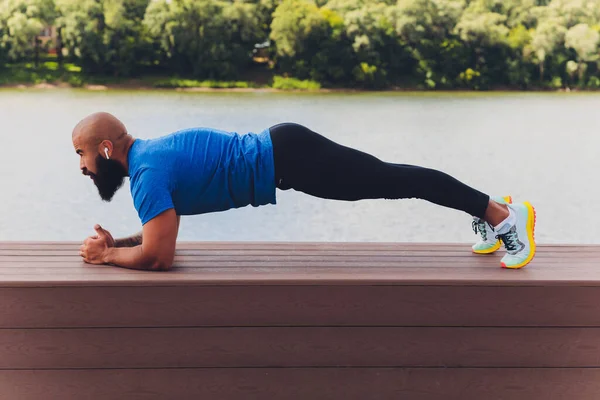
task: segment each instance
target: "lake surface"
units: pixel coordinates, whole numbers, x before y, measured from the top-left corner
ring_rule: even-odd
[[[301,123],[339,143],[365,151],[389,162],[415,164],[443,170],[466,183],[492,195],[511,195],[517,200],[530,200],[538,211],[537,243],[600,243],[599,177],[600,165],[600,94],[340,94],[228,93],[186,93],[170,91],[133,91],[29,90],[0,90],[0,240],[81,240],[93,232],[93,225],[98,222],[118,237],[137,232],[141,226],[132,203],[127,182],[110,204],[102,202],[93,183],[79,172],[78,160],[71,143],[71,130],[81,118],[94,111],[109,111],[124,121],[132,135],[143,138],[156,137],[182,128],[205,126],[240,132],[257,132],[277,123],[288,121]],[[335,241],[470,242],[475,240],[468,215],[419,200],[374,200],[354,202],[341,202],[317,199],[295,191],[277,191],[278,204],[182,218],[179,240],[276,241]]]

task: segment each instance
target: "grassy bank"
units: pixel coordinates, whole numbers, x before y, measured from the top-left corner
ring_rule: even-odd
[[[146,76],[135,78],[123,78],[107,76],[91,76],[84,74],[79,66],[66,62],[62,67],[55,61],[44,61],[36,68],[33,63],[9,64],[0,69],[0,87],[51,85],[71,87],[99,87],[97,86],[137,88],[200,89],[267,89],[316,91],[321,89],[319,82],[276,76],[270,78],[268,83],[260,83],[246,80],[234,81],[199,80],[175,77],[155,76]]]
[[[4,65],[0,70],[0,85],[4,86],[13,85],[34,85],[46,83],[57,84],[61,83],[71,86],[83,86],[81,67],[74,64],[66,63],[60,68],[58,63],[53,61],[47,61],[42,63],[36,68],[33,63],[13,64]]]
[[[150,75],[134,78],[126,78],[110,76],[86,75],[78,65],[70,63],[65,63],[61,66],[53,59],[42,61],[37,68],[32,63],[8,64],[0,67],[0,87],[67,87],[97,89],[167,89],[196,91],[213,90],[233,90],[237,91],[256,90],[299,91],[315,92],[320,91],[363,91],[363,89],[350,88],[323,89],[318,82],[274,75],[262,72],[247,75],[249,79],[235,81],[201,80],[170,76]],[[557,92],[570,91],[597,92],[600,88],[589,87],[583,88],[574,87],[570,88],[554,84],[553,85],[535,86],[526,89],[502,86],[488,89],[484,91],[503,92]],[[388,88],[388,91],[437,92],[479,92],[480,90],[461,88],[442,90],[425,89],[414,83],[407,83],[402,87]]]

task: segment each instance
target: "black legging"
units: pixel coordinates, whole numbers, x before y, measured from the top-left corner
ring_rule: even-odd
[[[489,196],[470,187],[443,172],[416,166],[386,163],[371,155],[338,144],[298,124],[286,123],[271,127],[270,132],[273,144],[276,185],[281,190],[294,189],[321,198],[352,201],[364,199],[381,199],[420,198],[442,206],[464,211],[473,216],[483,218],[489,202]]]

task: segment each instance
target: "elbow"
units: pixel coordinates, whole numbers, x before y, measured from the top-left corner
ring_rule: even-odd
[[[152,259],[148,264],[148,270],[155,271],[168,271],[171,269],[172,265],[172,261],[167,261],[159,259]]]
[[[141,249],[141,260],[143,260],[144,269],[151,271],[167,271],[171,270],[174,262],[175,254],[175,249],[150,247],[149,248],[145,248],[143,243]]]

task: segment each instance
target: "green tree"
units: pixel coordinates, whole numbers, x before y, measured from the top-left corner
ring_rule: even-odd
[[[148,8],[144,23],[157,46],[160,61],[171,70],[180,74],[191,75],[201,78],[234,78],[251,62],[253,45],[262,38],[261,21],[257,14],[257,4],[235,1],[228,3],[215,0],[176,0],[170,1],[158,0],[151,3]]]
[[[564,37],[567,30],[561,19],[555,18],[549,18],[540,22],[533,33],[530,46],[537,60],[539,68],[539,77],[542,82],[544,79],[544,68],[547,57],[553,55],[560,44],[564,42]]]
[[[229,68],[225,72],[228,77],[235,78],[239,77],[242,71],[246,70],[252,66],[253,60],[253,55],[252,51],[256,43],[262,43],[268,39],[268,35],[263,26],[264,20],[259,12],[259,4],[246,3],[241,1],[235,1],[226,5],[223,10],[224,36],[225,43],[223,55],[224,63]]]
[[[577,54],[578,62],[578,75],[580,84],[583,84],[584,80],[584,74],[587,67],[587,62],[595,61],[599,59],[598,49],[598,45],[600,41],[600,35],[597,30],[591,28],[586,24],[578,24],[568,30],[565,36],[565,47],[574,49]]]
[[[490,11],[496,12],[507,16],[506,23],[509,28],[514,28],[521,25],[527,28],[531,28],[535,25],[536,17],[534,11],[537,5],[537,0],[486,0],[485,2],[486,8]]]
[[[273,15],[273,21],[271,27],[271,39],[275,41],[277,50],[277,55],[284,57],[293,57],[305,51],[308,38],[316,32],[325,32],[327,29],[327,21],[324,16],[319,10],[317,5],[306,0],[284,0],[276,9]]]
[[[79,62],[86,72],[94,74],[110,74],[120,76],[130,76],[136,74],[147,58],[149,44],[142,23],[149,0],[56,0],[60,16],[57,20],[57,28],[61,36],[61,41],[68,50],[70,57]]]
[[[43,29],[53,24],[57,15],[55,5],[53,0],[5,0],[0,9],[0,19],[4,21],[2,29],[4,33],[2,37],[3,47],[7,49],[9,58],[14,61],[33,58],[36,66],[39,64],[39,57],[41,49],[39,36],[41,35]]]
[[[506,85],[511,84],[508,73],[512,54],[508,41],[509,28],[507,26],[507,16],[490,10],[491,1],[481,0],[474,0],[465,10],[456,26],[455,31],[463,42],[472,49],[475,56],[474,65],[474,70],[479,73],[482,87],[487,87],[493,84]]]
[[[414,64],[409,48],[401,41],[396,32],[394,26],[395,20],[394,7],[383,2],[372,0],[366,0],[351,6],[341,1],[327,3],[326,8],[331,9],[343,19],[340,23],[343,27],[346,36],[352,43],[352,48],[357,65],[353,68],[353,77],[357,84],[367,87],[383,87],[397,82],[411,73],[413,68]]]
[[[489,11],[485,6],[485,1],[475,1],[465,10],[456,26],[456,31],[462,40],[468,43],[472,43],[476,46],[493,46],[506,44],[509,28],[506,26],[507,16],[494,12]]]
[[[62,42],[72,60],[78,62],[86,72],[93,74],[102,74],[111,68],[107,63],[106,55],[109,50],[104,38],[106,27],[104,12],[104,5],[102,0],[56,0],[60,16],[57,20],[57,29],[61,31]]]
[[[561,17],[564,21],[564,25],[570,28],[578,24],[584,23],[592,26],[600,21],[600,5],[597,0],[554,0],[549,3],[547,7],[543,8],[543,13],[550,17]]]
[[[4,17],[0,8],[0,70],[4,67],[6,62],[8,58],[8,53],[6,41],[4,39],[5,36],[8,35],[8,28],[6,25],[6,20],[2,17]]]
[[[149,0],[56,0],[60,16],[55,23],[59,36],[58,47],[62,48],[63,44],[68,49],[69,55],[73,60],[80,63],[85,72],[95,74],[110,74],[118,76],[130,76],[139,72],[142,64],[148,59],[149,45],[142,21],[144,17]]]
[[[262,37],[264,40],[268,39],[270,32],[271,26],[273,19],[273,14],[278,5],[281,3],[281,0],[250,0],[250,2],[255,2],[256,6],[256,14],[259,19],[260,23],[260,28],[262,32]]]
[[[327,8],[320,9],[315,3],[305,0],[283,0],[274,12],[270,38],[275,42],[278,67],[281,72],[290,73],[301,79],[309,78],[325,84],[339,84],[351,81],[353,68],[357,65],[352,49],[352,44],[345,32],[343,19],[335,12]]]
[[[39,36],[43,28],[53,25],[57,33],[55,44],[61,62],[62,50],[88,74],[111,74],[117,76],[132,76],[151,71],[189,76],[204,79],[235,79],[254,66],[253,51],[258,45],[269,45],[269,66],[279,73],[302,79],[310,78],[324,85],[355,86],[370,88],[387,87],[409,83],[428,88],[468,87],[476,89],[505,86],[526,88],[536,76],[540,83],[558,87],[567,82],[600,87],[600,0],[0,0],[0,62],[34,59],[37,64],[42,51]]]
[[[141,70],[142,64],[148,60],[150,43],[142,23],[149,0],[104,0],[104,20],[106,27],[102,38],[108,51],[103,55],[109,67],[110,72],[116,75],[132,76]]]
[[[394,10],[396,32],[399,36],[409,47],[415,62],[417,79],[430,88],[441,87],[452,87],[456,82],[460,74],[470,63],[470,57],[464,44],[454,33],[455,28],[466,6],[466,2],[462,0],[399,0]]]

